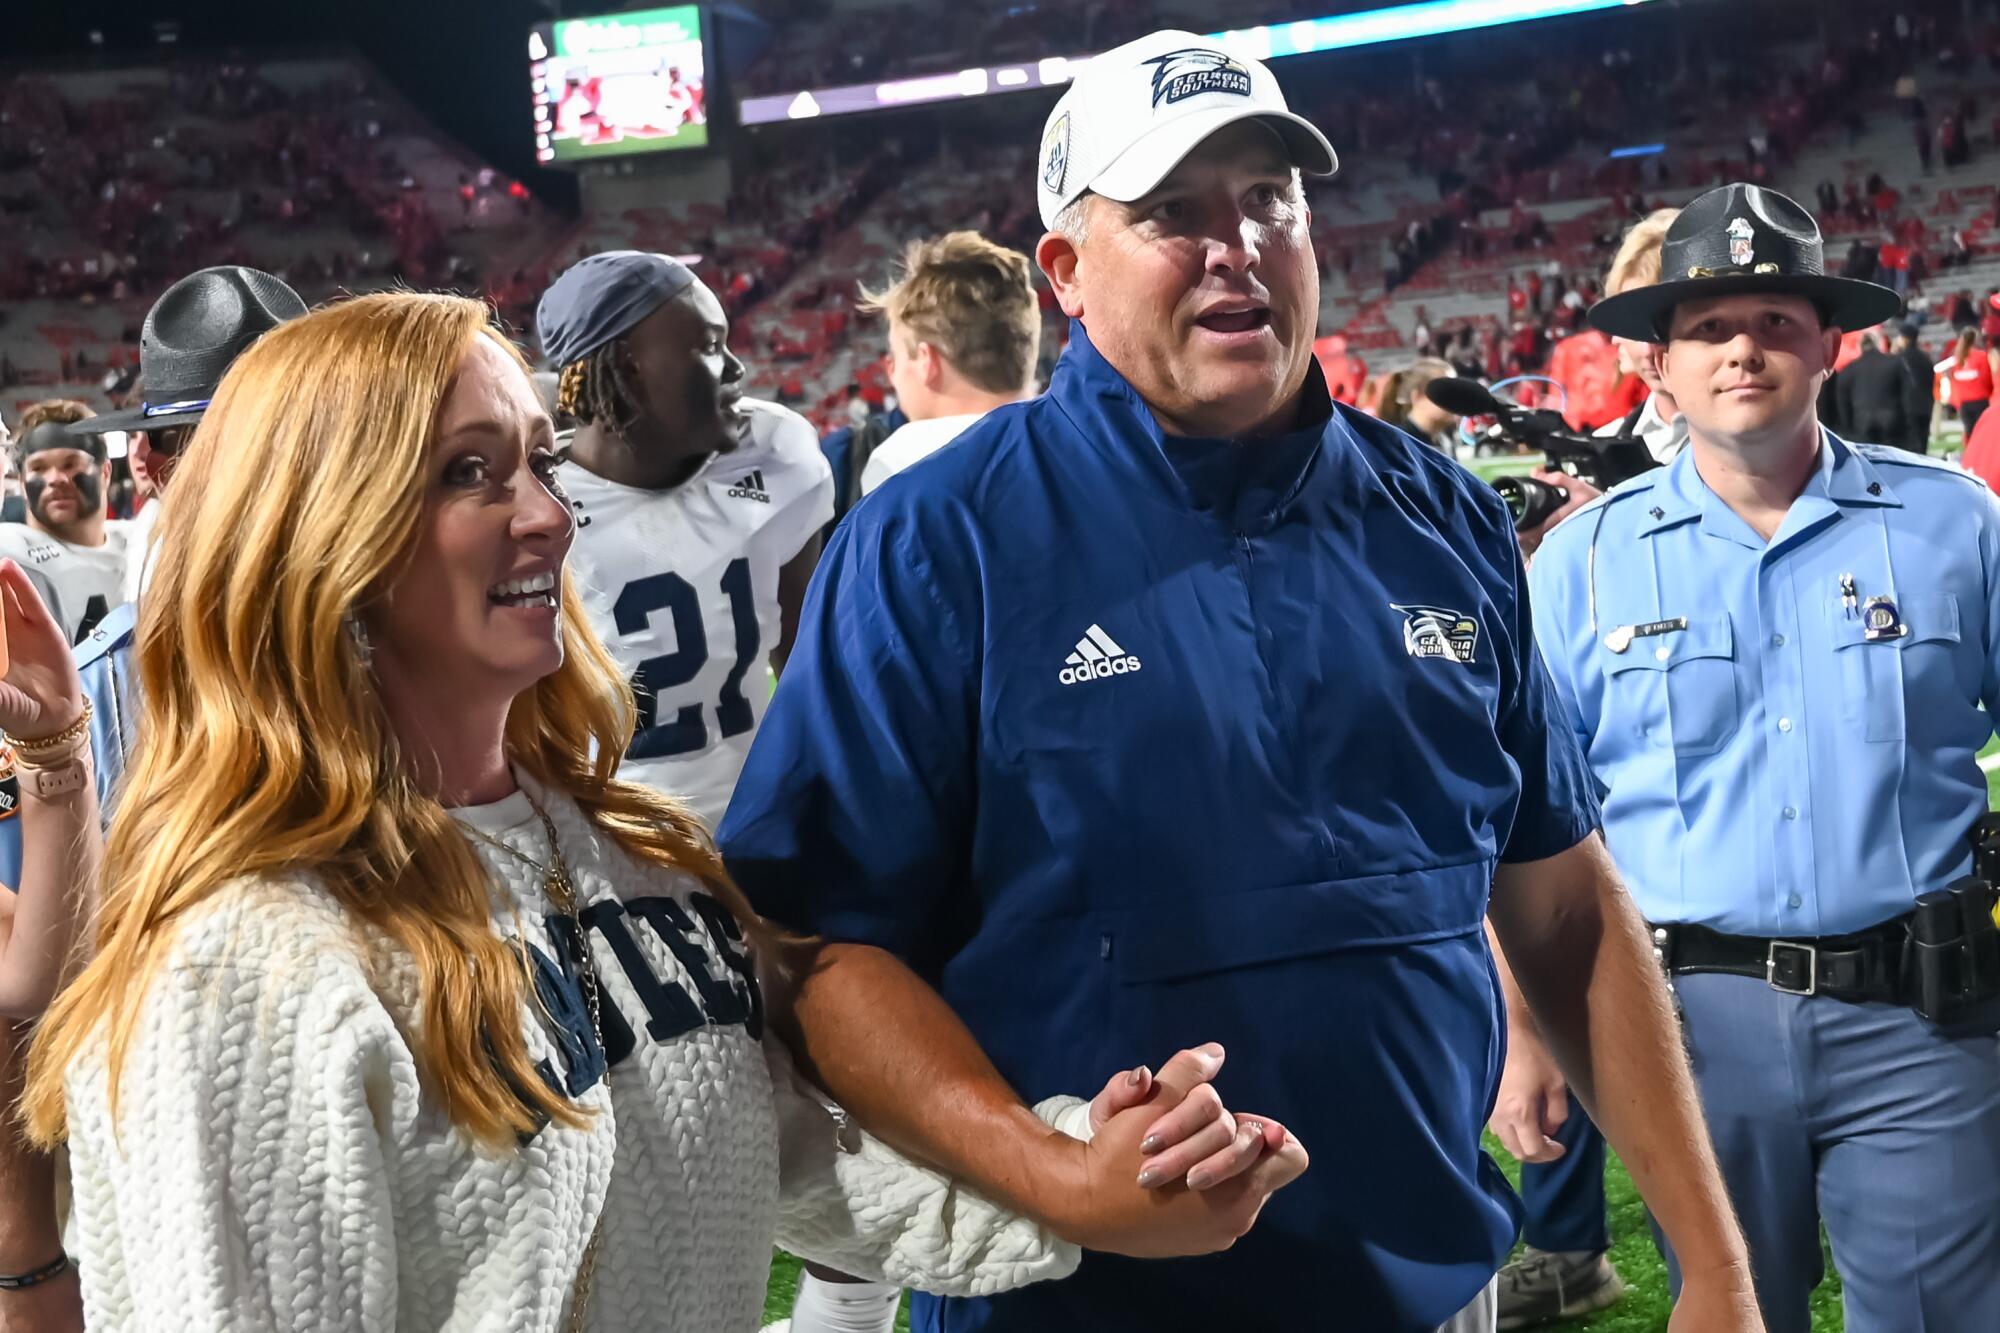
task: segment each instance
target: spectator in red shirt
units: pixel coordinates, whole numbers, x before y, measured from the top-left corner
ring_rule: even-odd
[[[1878,266],[1886,276],[1890,285],[1900,294],[1907,290],[1910,274],[1911,252],[1909,247],[1894,241],[1883,243],[1878,252]]]
[[[1937,365],[1938,385],[1937,400],[1956,409],[1969,439],[1993,394],[1996,376],[1995,362],[2000,356],[1989,348],[1980,349],[1976,335],[1969,329],[1960,333],[1952,355]]]

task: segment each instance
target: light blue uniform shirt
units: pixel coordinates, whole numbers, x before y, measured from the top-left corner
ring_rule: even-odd
[[[75,650],[84,693],[94,709],[90,729],[101,818],[109,821],[112,792],[121,776],[131,741],[130,658],[137,614],[136,604],[130,602],[113,610]],[[0,792],[0,869],[0,885],[17,891],[21,882],[23,845],[17,806],[10,803],[16,780],[9,778]]]
[[[1551,532],[1529,574],[1534,625],[1563,712],[1578,734],[1599,786],[1607,844],[1645,917],[1758,937],[1807,937],[1859,931],[1908,911],[1914,898],[1970,870],[1968,830],[1987,805],[1987,785],[1975,757],[1990,736],[2000,680],[2000,507],[1983,483],[1955,468],[1895,449],[1846,443],[1825,433],[1818,468],[1768,544],[1702,482],[1691,448],[1668,466],[1625,483]],[[1908,634],[1869,642],[1864,620],[1871,597],[1890,597]],[[1856,595],[1851,609],[1842,588],[1850,574]],[[1618,652],[1619,627],[1638,629]]]

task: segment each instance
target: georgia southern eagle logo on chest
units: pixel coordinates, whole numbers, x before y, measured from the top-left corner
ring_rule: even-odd
[[[1478,621],[1453,609],[1431,605],[1408,605],[1391,603],[1391,609],[1404,616],[1403,639],[1406,652],[1413,658],[1440,660],[1465,665],[1471,663],[1477,645]]]

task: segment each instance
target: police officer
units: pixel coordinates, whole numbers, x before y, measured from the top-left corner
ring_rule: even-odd
[[[762,912],[818,937],[794,969],[803,1050],[845,1050],[816,1073],[864,1121],[939,1164],[1022,1179],[1034,1158],[1005,1145],[1018,1098],[1193,1025],[1222,1039],[1232,1088],[1338,1155],[1272,1201],[1256,1229],[1224,1256],[1147,1265],[1091,1254],[1075,1278],[999,1299],[918,1302],[915,1328],[1001,1332],[1055,1328],[1491,1330],[1492,1275],[1514,1240],[1518,1206],[1478,1141],[1502,1057],[1500,998],[1480,921],[1487,907],[1581,1096],[1590,1101],[1675,1241],[1698,1249],[1677,1329],[1755,1329],[1744,1253],[1705,1144],[1661,978],[1600,847],[1587,773],[1569,730],[1553,725],[1510,520],[1496,494],[1433,449],[1333,402],[1311,352],[1319,295],[1299,172],[1331,173],[1333,151],[1285,102],[1268,70],[1189,33],[1163,32],[1093,59],[1049,116],[1039,157],[1040,265],[1074,324],[1048,395],[994,411],[952,445],[889,480],[835,532],[807,602],[797,646],[719,832],[726,859]],[[948,1138],[942,1108],[991,1107],[984,1138]]]
[[[1606,837],[1673,981],[1707,1118],[1750,1244],[1760,1302],[1773,1333],[1805,1333],[1822,1266],[1818,1227],[1824,1221],[1843,1279],[1849,1333],[1974,1333],[2000,1324],[2000,1048],[1992,1028],[1938,1026],[1912,1010],[1917,970],[1904,965],[1906,925],[1918,895],[1942,888],[1969,868],[1968,831],[1987,804],[1977,756],[2000,706],[2000,509],[1980,481],[1898,449],[1846,442],[1820,427],[1814,401],[1846,331],[1895,316],[1899,298],[1874,284],[1824,276],[1820,233],[1809,213],[1774,191],[1737,183],[1700,196],[1681,213],[1664,240],[1664,282],[1605,300],[1590,315],[1610,335],[1652,341],[1654,367],[1689,423],[1690,446],[1669,466],[1625,483],[1547,536],[1531,573],[1536,630],[1559,696],[1602,790]]]

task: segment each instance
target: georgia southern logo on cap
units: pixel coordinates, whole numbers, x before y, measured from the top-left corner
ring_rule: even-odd
[[[1042,178],[1045,188],[1053,193],[1061,194],[1069,160],[1070,117],[1066,111],[1052,123],[1044,139]]]
[[[1222,51],[1206,48],[1182,48],[1150,59],[1146,63],[1153,66],[1152,105],[1172,104],[1193,96],[1217,92],[1247,97],[1252,93],[1250,73],[1244,65]]]

